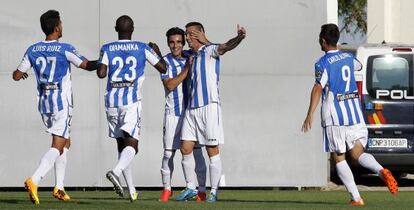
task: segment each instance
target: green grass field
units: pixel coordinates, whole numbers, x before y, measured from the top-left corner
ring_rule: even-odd
[[[159,191],[144,191],[138,201],[131,203],[128,200],[119,198],[113,191],[68,191],[73,200],[67,202],[59,201],[53,198],[50,192],[43,191],[39,193],[40,199],[40,205],[36,206],[32,204],[29,200],[26,192],[0,192],[0,209],[45,209],[49,210],[56,209],[62,210],[67,209],[87,210],[102,209],[114,209],[118,210],[137,209],[166,209],[170,210],[179,209],[210,209],[221,210],[232,209],[236,210],[249,209],[322,209],[354,209],[358,208],[367,209],[414,209],[414,192],[400,192],[396,197],[387,192],[361,192],[366,204],[364,207],[353,207],[348,205],[349,195],[343,191],[324,192],[315,190],[299,191],[256,190],[222,190],[219,195],[220,201],[216,203],[197,203],[196,201],[178,202],[172,200],[167,203],[161,203],[157,201],[159,195]]]

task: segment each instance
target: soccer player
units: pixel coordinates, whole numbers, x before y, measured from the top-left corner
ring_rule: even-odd
[[[46,36],[46,40],[34,44],[28,48],[20,64],[13,73],[13,79],[17,81],[28,78],[27,72],[32,66],[36,76],[38,96],[38,109],[48,132],[52,135],[52,146],[43,156],[38,167],[32,176],[26,180],[24,184],[28,191],[31,201],[35,204],[39,204],[39,199],[37,191],[39,182],[54,165],[55,167],[55,186],[53,192],[53,196],[60,200],[68,201],[70,199],[69,195],[65,192],[63,183],[67,159],[67,155],[70,144],[70,131],[73,105],[72,100],[72,92],[70,63],[80,68],[90,71],[97,69],[97,61],[89,61],[78,53],[72,45],[58,41],[62,36],[62,22],[58,11],[50,10],[40,16],[41,27]]]
[[[359,193],[351,170],[345,159],[345,153],[348,149],[350,155],[353,160],[358,161],[360,165],[378,174],[384,181],[392,194],[396,194],[398,191],[397,183],[389,170],[383,168],[375,159],[372,155],[364,152],[364,148],[367,143],[367,136],[368,132],[364,120],[361,109],[357,86],[355,81],[354,70],[360,70],[362,66],[353,55],[338,50],[337,45],[340,34],[338,28],[335,24],[326,24],[321,27],[319,38],[320,49],[326,53],[320,58],[315,65],[315,74],[316,80],[311,93],[311,97],[307,115],[302,126],[302,131],[307,132],[311,127],[313,119],[313,114],[322,96],[322,106],[321,111],[324,139],[325,151],[331,153],[336,163],[336,168],[338,175],[351,195],[350,205],[361,206],[365,204]]]
[[[109,126],[109,136],[117,140],[117,146],[119,155],[117,164],[113,169],[107,172],[106,176],[113,184],[117,194],[123,197],[123,189],[118,178],[123,173],[125,179],[129,190],[129,198],[131,202],[137,199],[137,194],[132,181],[131,163],[138,150],[138,143],[141,126],[141,90],[144,79],[144,75],[145,61],[147,61],[157,69],[161,73],[165,73],[167,69],[159,49],[157,45],[153,43],[146,44],[141,42],[131,40],[132,34],[134,30],[134,24],[132,19],[128,15],[123,15],[117,19],[115,29],[118,34],[118,41],[108,43],[102,46],[100,58],[100,65],[97,72],[98,78],[105,78],[108,72],[108,79],[105,97],[105,102],[107,118]]]
[[[242,40],[246,37],[246,30],[237,24],[237,36],[222,44],[211,44],[205,45],[195,38],[194,33],[205,33],[204,28],[202,24],[198,22],[191,22],[186,25],[186,39],[193,52],[194,60],[191,66],[190,75],[190,91],[188,108],[186,109],[183,121],[181,141],[182,165],[186,180],[194,170],[192,150],[196,144],[205,145],[210,161],[209,167],[210,175],[211,190],[207,198],[207,202],[217,202],[217,192],[221,175],[222,166],[219,151],[219,144],[224,143],[223,132],[223,127],[218,86],[220,69],[220,56],[238,46]],[[193,194],[194,189],[187,189],[180,194],[177,198],[185,199]]]
[[[163,57],[167,64],[168,69],[166,73],[161,75],[161,79],[164,85],[166,101],[165,108],[163,142],[164,152],[162,160],[161,172],[162,180],[164,188],[160,196],[160,201],[167,202],[172,195],[171,184],[171,180],[174,168],[174,164],[173,160],[176,150],[180,148],[181,127],[185,109],[186,109],[188,101],[188,82],[187,77],[192,58],[188,51],[184,51],[183,48],[185,44],[185,31],[177,27],[173,27],[166,32],[168,46],[171,52]],[[206,182],[206,166],[200,145],[194,148],[195,170],[197,177],[199,186],[198,191],[192,191],[194,196],[187,196],[192,198],[197,195],[197,201],[202,201],[206,200],[205,186]],[[186,180],[187,188],[195,189],[194,177],[192,173]],[[209,42],[203,37],[202,43]],[[186,62],[188,58],[190,61]]]

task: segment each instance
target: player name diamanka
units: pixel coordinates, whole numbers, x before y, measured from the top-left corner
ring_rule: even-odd
[[[125,51],[138,50],[138,44],[132,43],[129,43],[125,44],[114,44],[109,46],[109,51]]]

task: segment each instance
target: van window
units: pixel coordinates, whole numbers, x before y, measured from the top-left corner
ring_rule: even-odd
[[[411,96],[413,95],[413,59],[411,54],[402,54],[398,55],[386,54],[388,55],[371,56],[368,58],[367,69],[367,89],[371,97],[376,98],[377,90],[397,90],[406,91],[407,94]],[[382,99],[388,99],[392,96],[382,96]]]

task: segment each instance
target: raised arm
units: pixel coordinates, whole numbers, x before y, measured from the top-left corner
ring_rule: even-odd
[[[166,88],[170,91],[174,90],[177,86],[183,82],[187,76],[193,62],[193,58],[191,55],[188,59],[186,64],[184,68],[176,77],[172,78],[168,78],[163,80],[163,84],[165,88]]]
[[[157,44],[151,42],[147,45],[153,49],[158,56],[160,58],[161,58],[158,63],[157,63],[153,66],[161,73],[166,73],[167,69],[166,63],[164,59],[162,59],[162,55]]]
[[[240,27],[238,23],[237,28],[237,36],[231,39],[227,42],[223,44],[219,44],[217,51],[220,55],[222,55],[228,51],[232,50],[233,49],[238,46],[241,42],[246,36],[246,31],[244,27]]]
[[[322,92],[322,87],[319,83],[315,83],[312,89],[310,101],[308,110],[307,115],[303,123],[302,128],[302,132],[306,132],[311,129],[311,125],[312,125],[314,111],[315,111],[320,100]]]

